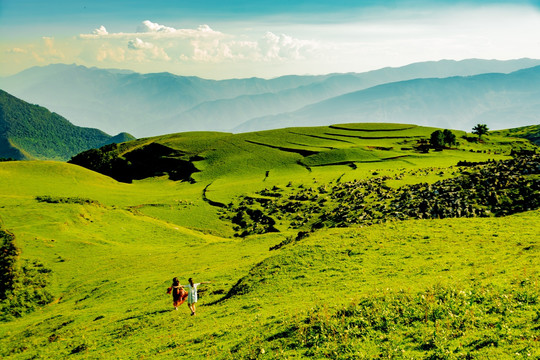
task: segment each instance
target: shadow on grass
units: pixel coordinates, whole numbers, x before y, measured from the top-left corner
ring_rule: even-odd
[[[136,319],[140,319],[145,317],[148,316],[156,315],[164,313],[168,313],[172,310],[155,310],[157,311],[142,313],[144,314],[130,316],[126,318],[118,320],[119,322],[124,321]]]

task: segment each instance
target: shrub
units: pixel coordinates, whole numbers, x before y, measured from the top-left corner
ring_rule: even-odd
[[[99,202],[97,201],[85,198],[75,197],[64,197],[42,196],[36,196],[36,201],[41,202],[55,204],[80,204],[78,205],[90,204],[99,205]]]
[[[14,243],[15,236],[9,232],[0,229],[0,300],[5,300],[8,292],[12,291],[15,283],[16,274],[16,270],[15,266],[20,252],[17,248]]]
[[[535,348],[537,336],[539,314],[537,304],[539,289],[530,283],[520,284],[510,288],[485,287],[459,288],[451,286],[435,286],[419,293],[397,292],[388,292],[365,296],[356,302],[332,311],[323,305],[313,309],[278,333],[267,337],[264,341],[259,334],[253,336],[258,339],[256,348],[250,345],[254,342],[248,339],[235,347],[237,358],[254,358],[259,348],[265,348],[269,354],[277,354],[281,351],[294,351],[305,357],[332,359],[412,358],[433,359],[498,358],[505,354],[514,354],[519,350]]]
[[[53,297],[46,288],[49,283],[49,276],[51,271],[38,262],[25,260],[21,262],[19,259],[19,250],[15,244],[15,236],[7,231],[0,229],[0,282],[0,321],[8,321],[16,317],[20,317],[26,313],[33,311],[36,307],[45,305],[51,302]]]

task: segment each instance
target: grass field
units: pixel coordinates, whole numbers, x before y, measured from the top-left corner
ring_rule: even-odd
[[[424,154],[409,150],[416,138],[429,136],[433,129],[398,125],[351,124],[334,127],[288,129],[250,134],[192,133],[133,141],[124,151],[155,142],[203,158],[194,162],[200,171],[194,174],[195,183],[172,181],[165,175],[125,184],[78,166],[59,162],[0,162],[0,225],[15,235],[21,260],[39,261],[50,271],[48,289],[55,300],[23,316],[0,323],[0,357],[18,359],[62,359],[70,357],[85,359],[174,359],[185,356],[196,359],[371,358],[540,358],[538,331],[540,327],[538,209],[505,217],[394,221],[378,225],[318,230],[296,241],[289,240],[298,234],[283,227],[280,232],[238,238],[222,209],[207,200],[227,204],[239,196],[277,187],[287,190],[388,175],[391,187],[452,178],[457,160],[478,161],[508,158],[511,148],[532,148],[526,141],[490,135],[481,143],[462,141],[458,148]],[[186,305],[174,312],[170,295],[164,293],[175,275],[185,284],[188,277],[212,283],[201,286],[197,317],[190,316]]]

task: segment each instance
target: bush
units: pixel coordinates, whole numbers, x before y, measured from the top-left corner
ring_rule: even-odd
[[[15,236],[8,232],[0,229],[0,305],[0,321],[8,321],[14,318],[23,316],[24,314],[32,311],[37,307],[46,305],[52,301],[53,297],[46,288],[49,283],[49,276],[51,271],[38,262],[25,260],[20,265],[19,256],[20,251],[15,244]]]
[[[540,289],[529,283],[520,284],[510,288],[484,287],[461,288],[436,286],[417,293],[399,292],[381,293],[364,297],[351,305],[332,310],[322,306],[310,310],[305,317],[296,320],[278,333],[262,338],[260,333],[255,335],[258,339],[256,346],[248,339],[235,347],[236,358],[255,358],[259,349],[264,348],[268,354],[277,354],[281,351],[294,351],[305,357],[332,359],[412,358],[419,359],[512,358],[515,353],[527,350],[534,359],[540,353],[530,350],[536,347],[539,314],[537,304]]]
[[[97,205],[101,204],[97,201],[85,198],[75,197],[63,197],[41,196],[36,196],[36,201],[41,202],[55,204],[80,204],[78,205],[91,204]]]
[[[15,283],[16,273],[16,268],[15,266],[19,255],[19,251],[16,247],[14,243],[15,236],[7,231],[0,230],[0,300],[5,300],[8,292],[12,291]]]

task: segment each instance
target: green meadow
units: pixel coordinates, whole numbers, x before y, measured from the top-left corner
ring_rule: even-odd
[[[478,163],[474,169],[481,169],[487,161],[510,161],[512,152],[537,148],[526,139],[510,137],[515,132],[490,134],[477,141],[472,134],[455,131],[459,144],[439,151],[420,152],[416,147],[436,129],[407,125],[385,124],[347,124],[327,127],[285,129],[243,134],[209,133],[183,133],[136,140],[93,154],[91,160],[103,168],[120,163],[136,175],[138,160],[149,159],[157,164],[151,176],[124,182],[72,163],[46,161],[0,162],[0,228],[14,236],[14,245],[21,251],[13,268],[20,274],[19,294],[32,287],[51,297],[45,304],[33,304],[29,295],[12,296],[11,303],[3,302],[0,330],[0,357],[12,359],[180,359],[371,359],[375,358],[418,359],[491,359],[540,358],[539,213],[538,207],[502,216],[408,219],[304,229],[290,225],[292,220],[269,212],[277,230],[240,234],[229,211],[247,197],[267,198],[300,196],[307,189],[326,189],[356,181],[380,181],[391,190],[421,184],[429,185],[463,176],[458,161]],[[176,311],[166,290],[176,275],[184,285],[188,278],[212,283],[201,285],[196,316],[190,316],[186,304]],[[195,166],[190,181],[171,180],[179,162]],[[151,157],[151,143],[167,151],[158,160]],[[518,174],[534,185],[538,183],[539,173]],[[532,197],[539,198],[538,190],[532,190]]]

